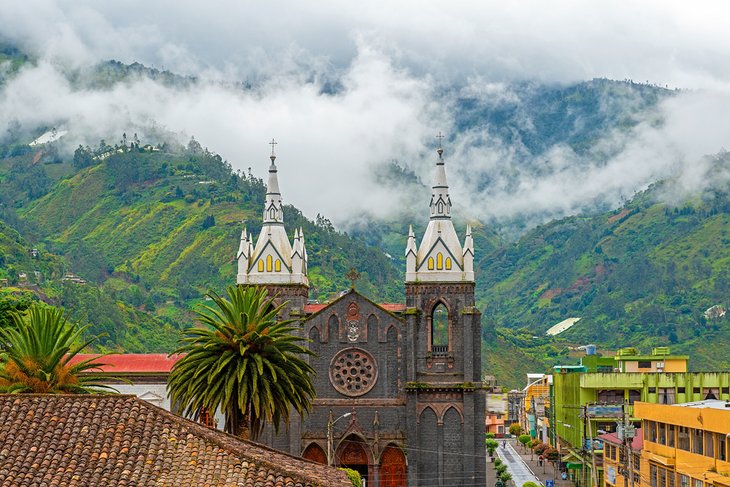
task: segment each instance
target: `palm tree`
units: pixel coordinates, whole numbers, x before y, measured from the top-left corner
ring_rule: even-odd
[[[81,343],[81,336],[88,327],[79,327],[74,323],[68,323],[64,316],[64,310],[35,303],[27,309],[27,315],[20,312],[10,312],[12,326],[0,329],[0,347],[2,351],[0,358],[0,391],[10,393],[90,393],[114,391],[111,387],[103,385],[99,374],[92,371],[104,365],[95,361],[98,357],[71,364],[71,359],[98,337]]]
[[[290,334],[295,330],[294,320],[277,321],[277,315],[284,306],[275,307],[265,288],[229,286],[227,290],[228,300],[211,291],[208,295],[217,307],[204,306],[196,312],[205,327],[195,327],[187,329],[181,345],[174,353],[186,354],[173,366],[168,384],[173,404],[177,404],[182,412],[197,419],[203,411],[214,412],[220,408],[226,416],[225,432],[247,439],[257,439],[265,423],[272,423],[277,431],[282,420],[289,426],[290,408],[300,414],[309,413],[315,392],[312,378],[314,371],[303,356],[313,353],[300,343],[305,339]]]

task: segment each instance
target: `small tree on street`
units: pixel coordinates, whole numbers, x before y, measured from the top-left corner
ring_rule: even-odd
[[[508,430],[511,435],[516,436],[520,436],[522,433],[522,428],[519,423],[514,423],[510,425]]]
[[[528,444],[531,440],[531,438],[529,435],[525,434],[518,436],[518,441],[523,445],[523,449],[526,448],[527,442]]]
[[[495,440],[490,438],[486,440],[486,448],[489,454],[489,456],[493,458],[496,450],[498,446],[498,442]]]

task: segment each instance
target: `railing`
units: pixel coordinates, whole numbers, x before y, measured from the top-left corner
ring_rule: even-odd
[[[433,345],[432,348],[432,356],[447,356],[448,354],[448,345]]]

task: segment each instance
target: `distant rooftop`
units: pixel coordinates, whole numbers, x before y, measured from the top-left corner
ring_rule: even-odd
[[[153,354],[112,354],[108,355],[88,354],[78,354],[69,361],[71,365],[81,362],[81,361],[98,357],[98,362],[106,365],[99,368],[99,372],[113,374],[169,374],[174,364],[180,359],[181,355]]]
[[[706,408],[711,409],[715,409],[726,410],[730,411],[730,401],[712,399],[705,400],[685,403],[674,404],[673,406],[695,408],[702,409]]]

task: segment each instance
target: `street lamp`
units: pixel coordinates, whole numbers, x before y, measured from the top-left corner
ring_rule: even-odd
[[[341,419],[351,416],[354,413],[349,412],[342,415],[333,421],[332,418],[332,412],[330,409],[329,417],[327,425],[327,458],[328,466],[333,466],[333,458],[334,454],[333,449],[333,427],[335,423]]]

